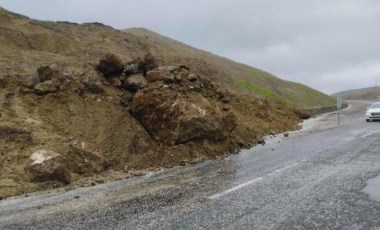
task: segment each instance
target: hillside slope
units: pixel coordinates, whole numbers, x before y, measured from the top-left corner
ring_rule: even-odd
[[[370,87],[366,88],[349,90],[337,93],[332,96],[336,97],[337,94],[339,94],[344,98],[342,99],[351,100],[376,100],[380,99],[380,87]]]
[[[303,112],[289,107],[305,107],[331,104],[331,98],[307,87],[294,83],[284,81],[264,72],[193,48],[143,29],[117,30],[99,23],[78,24],[66,22],[48,22],[35,20],[0,9],[0,194],[0,198],[32,191],[61,186],[84,186],[121,178],[145,174],[140,169],[167,167],[220,157],[262,142],[262,136],[297,129]]]
[[[272,99],[284,100],[289,105],[295,107],[314,107],[328,105],[334,103],[334,99],[320,92],[300,84],[280,79],[266,72],[243,64],[237,63],[228,59],[197,49],[143,28],[131,28],[123,31],[129,34],[135,35],[147,44],[149,44],[152,51],[158,55],[159,59],[166,60],[170,62],[185,63],[192,63],[190,65],[201,73],[208,76],[214,81],[219,82],[237,92],[241,93],[242,91],[249,94],[257,94]]]

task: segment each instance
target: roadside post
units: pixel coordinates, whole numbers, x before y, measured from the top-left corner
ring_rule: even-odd
[[[342,105],[342,98],[340,94],[338,94],[337,97],[337,102],[338,116],[338,125],[340,125],[340,113]]]

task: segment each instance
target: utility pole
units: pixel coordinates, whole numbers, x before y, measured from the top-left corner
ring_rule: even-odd
[[[338,116],[338,125],[340,125],[340,116],[342,101],[342,95],[341,97],[340,93],[338,93],[337,98],[337,102]]]

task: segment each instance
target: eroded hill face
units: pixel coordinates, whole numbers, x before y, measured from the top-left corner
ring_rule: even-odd
[[[0,46],[2,51],[0,55],[0,171],[0,197],[4,197],[37,190],[65,185],[75,187],[141,174],[130,170],[165,167],[223,156],[258,143],[264,135],[296,129],[300,120],[296,114],[279,95],[280,91],[272,92],[253,85],[254,80],[234,79],[234,75],[247,73],[246,78],[257,79],[249,73],[250,68],[183,45],[173,42],[173,47],[167,45],[167,40],[162,41],[133,32],[121,32],[100,24],[77,25],[70,23],[56,23],[35,21],[0,9]],[[292,88],[292,92],[304,92],[308,88],[260,74],[257,81],[270,81],[273,87],[284,90],[276,81]],[[324,95],[313,95],[311,101],[325,101]],[[145,55],[149,49],[152,53]],[[176,53],[172,50],[178,48]]]

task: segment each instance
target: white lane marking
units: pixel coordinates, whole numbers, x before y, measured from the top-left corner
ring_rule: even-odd
[[[264,177],[260,177],[253,179],[244,183],[231,188],[222,192],[208,197],[208,199],[212,199],[211,200],[219,198],[230,193],[247,186],[258,182],[264,179],[262,178]],[[298,163],[294,163],[294,164],[289,165],[279,169],[275,170],[274,173],[279,173],[285,170],[298,165]]]
[[[293,164],[286,166],[280,169],[275,170],[275,173],[279,173],[285,170],[298,165],[298,163],[293,163]]]
[[[262,180],[263,178],[261,177],[257,177],[259,178],[256,178],[252,180],[248,181],[244,183],[229,189],[217,194],[213,195],[207,198],[212,199],[216,199],[221,197],[232,192],[242,188],[244,187],[252,184]]]
[[[361,138],[363,138],[378,132],[380,131],[380,129],[376,130],[375,130],[366,134],[362,135]]]

